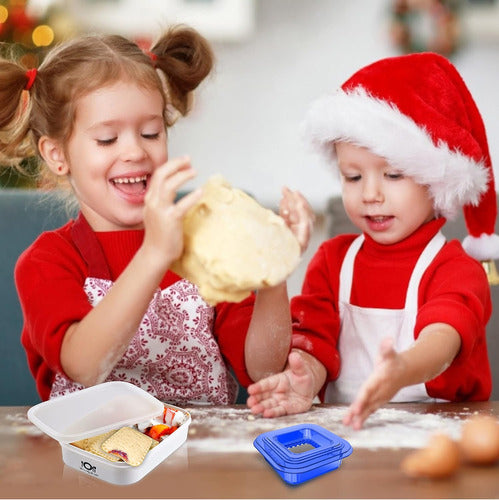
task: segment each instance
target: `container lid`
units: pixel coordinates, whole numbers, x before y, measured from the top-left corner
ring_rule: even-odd
[[[132,425],[162,415],[164,404],[160,401],[145,391],[127,382],[107,382],[37,404],[29,409],[27,414],[30,421],[46,434],[60,442],[69,443],[93,436],[128,425]]]

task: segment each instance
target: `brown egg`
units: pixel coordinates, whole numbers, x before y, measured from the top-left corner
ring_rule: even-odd
[[[402,471],[407,475],[411,477],[422,477],[434,479],[444,478],[453,475],[460,465],[460,460],[459,445],[448,436],[443,434],[436,434],[431,437],[427,446],[410,454],[402,461],[401,466]]]
[[[463,425],[461,435],[460,446],[465,460],[471,463],[485,465],[490,465],[499,460],[499,420],[493,416],[483,415],[476,415],[467,420]]]

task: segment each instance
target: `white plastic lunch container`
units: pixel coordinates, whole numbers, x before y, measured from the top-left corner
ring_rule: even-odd
[[[124,485],[134,483],[141,479],[182,445],[186,440],[191,418],[189,413],[182,409],[172,405],[163,403],[145,391],[128,382],[107,382],[41,403],[28,409],[28,419],[45,433],[60,442],[63,460],[67,465],[86,474],[114,484]],[[167,436],[156,446],[149,450],[143,462],[138,466],[132,466],[124,462],[113,462],[69,444],[76,441],[101,434],[107,431],[144,422],[150,419],[162,416],[165,405],[186,415],[186,420],[171,434]]]

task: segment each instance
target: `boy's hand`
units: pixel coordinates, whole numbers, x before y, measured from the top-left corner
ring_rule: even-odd
[[[343,419],[343,423],[357,430],[361,428],[366,419],[381,406],[391,400],[401,387],[401,380],[405,364],[401,356],[393,347],[393,340],[390,338],[385,338],[381,343],[379,353],[379,358],[375,368],[367,380],[362,386],[355,400],[350,406],[347,413]]]
[[[445,323],[433,323],[422,329],[417,339],[409,349],[399,352],[394,349],[392,339],[388,338],[383,339],[379,352],[379,358],[374,370],[360,390],[356,399],[350,406],[343,420],[346,425],[350,425],[355,429],[360,429],[368,416],[381,406],[391,400],[400,389],[404,387],[425,382],[433,379],[449,367],[457,355],[461,347],[461,338],[458,332],[451,326]]]
[[[313,373],[300,354],[296,352],[291,352],[288,357],[288,366],[284,371],[261,380],[249,386],[248,391],[249,397],[247,403],[253,414],[260,414],[264,417],[276,417],[288,414],[294,414],[307,411],[311,406],[315,396],[314,379]]]
[[[314,213],[310,205],[303,195],[297,191],[292,191],[284,186],[282,193],[283,196],[280,203],[279,213],[293,233],[300,244],[301,254],[304,253],[308,246],[313,228],[315,217]]]

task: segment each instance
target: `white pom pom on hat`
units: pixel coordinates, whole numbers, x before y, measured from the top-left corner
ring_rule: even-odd
[[[352,76],[335,92],[319,99],[311,106],[304,123],[304,133],[307,140],[330,157],[334,152],[333,143],[342,139],[367,148],[387,161],[420,184],[428,185],[436,213],[450,219],[462,208],[469,235],[463,242],[464,249],[477,260],[499,259],[499,236],[494,233],[497,211],[494,177],[485,129],[481,115],[464,81],[454,66],[443,56],[428,52],[382,59],[361,69]]]

